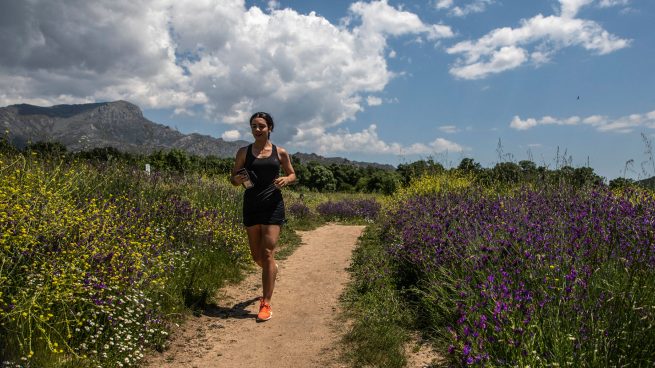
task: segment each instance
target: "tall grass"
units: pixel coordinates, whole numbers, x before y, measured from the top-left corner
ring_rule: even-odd
[[[161,175],[149,175],[117,163],[93,165],[88,163],[13,152],[0,153],[0,331],[0,361],[7,365],[78,367],[90,366],[117,367],[137,365],[146,349],[161,347],[167,334],[167,322],[190,306],[202,304],[222,283],[239,278],[241,266],[248,261],[247,243],[240,222],[241,193],[220,177]]]
[[[391,269],[392,265],[383,248],[379,246],[380,228],[372,224],[365,230],[354,252],[349,270],[353,278],[342,298],[344,312],[342,317],[353,321],[343,340],[347,344],[346,359],[355,367],[382,367],[395,368],[404,367],[407,362],[404,352],[404,345],[408,340],[407,326],[411,324],[414,318],[413,311],[409,308],[394,284]]]
[[[614,193],[604,186],[577,187],[564,183],[553,186],[521,185],[482,188],[472,185],[443,186],[443,178],[427,177],[415,182],[420,188],[409,188],[396,200],[389,201],[382,216],[376,252],[387,258],[376,279],[385,283],[377,289],[394,289],[407,307],[411,305],[415,318],[406,328],[420,327],[447,356],[450,366],[652,366],[655,362],[655,247],[655,200],[651,193],[629,189]],[[356,273],[355,285],[373,281]],[[369,291],[361,292],[361,300],[369,299]]]

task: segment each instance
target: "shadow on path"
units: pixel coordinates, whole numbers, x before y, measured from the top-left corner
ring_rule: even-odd
[[[245,308],[250,305],[259,301],[259,297],[257,297],[238,303],[231,307],[226,307],[220,306],[213,304],[207,305],[203,313],[205,316],[226,319],[230,318],[237,319],[255,318],[257,315],[252,313]]]

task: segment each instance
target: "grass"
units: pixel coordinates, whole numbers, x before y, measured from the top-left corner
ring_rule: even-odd
[[[372,225],[365,230],[353,255],[350,268],[352,279],[342,297],[343,314],[340,318],[353,322],[343,341],[348,347],[345,351],[345,359],[354,367],[380,367],[397,368],[404,367],[407,361],[405,355],[404,347],[410,336],[409,332],[414,320],[414,315],[395,287],[390,272],[390,265],[383,250],[379,245],[379,227]]]
[[[159,174],[150,176],[121,164],[94,165],[84,162],[16,153],[1,153],[0,158],[0,330],[0,361],[16,365],[58,367],[82,367],[91,366],[116,367],[137,365],[146,350],[160,347],[167,335],[167,324],[206,301],[220,285],[238,279],[247,261],[247,242],[238,220],[239,193],[222,178],[193,175],[186,176]]]

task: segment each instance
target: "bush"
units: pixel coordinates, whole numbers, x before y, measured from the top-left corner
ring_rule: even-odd
[[[329,220],[339,220],[343,221],[352,220],[359,220],[372,221],[376,219],[382,206],[378,202],[373,199],[361,199],[347,200],[335,201],[329,201],[322,203],[317,206],[317,210],[319,214]]]
[[[148,175],[120,164],[93,166],[83,162],[12,153],[0,155],[0,315],[0,360],[35,366],[136,366],[146,349],[160,347],[165,339],[170,316],[184,311],[185,306],[202,304],[225,281],[239,277],[241,265],[248,261],[248,246],[237,214],[241,193],[229,185],[198,176]]]
[[[472,188],[459,192],[445,192],[412,196],[397,205],[384,216],[384,234],[380,239],[392,261],[397,288],[411,290],[412,299],[418,302],[417,313],[444,349],[449,351],[450,362],[457,365],[526,366],[652,366],[655,362],[655,308],[655,256],[655,231],[655,199],[651,194],[627,190],[617,195],[602,186],[578,190],[573,185],[535,189],[526,188],[507,194],[489,195],[489,191]]]

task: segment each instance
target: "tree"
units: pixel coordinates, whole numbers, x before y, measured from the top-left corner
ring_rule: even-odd
[[[387,195],[393,194],[397,189],[400,186],[402,178],[399,174],[393,171],[387,171],[379,170],[372,175],[369,180],[367,184],[367,188],[369,192],[378,192],[383,193]]]
[[[436,163],[431,159],[426,160],[428,161],[422,160],[416,161],[409,164],[402,164],[398,165],[396,172],[400,175],[403,185],[408,185],[412,180],[420,177],[427,174],[433,174],[441,172],[446,169],[440,163]]]
[[[481,170],[482,168],[480,164],[476,162],[471,158],[464,158],[460,163],[457,168],[457,169],[466,173],[474,173]]]
[[[356,190],[356,186],[358,181],[364,175],[363,170],[353,165],[336,164],[334,163],[329,166],[329,170],[332,172],[336,182],[336,190],[339,191],[351,192]]]
[[[67,151],[66,146],[59,142],[48,142],[40,141],[35,143],[31,143],[26,147],[27,151],[39,153],[45,155],[64,155]]]
[[[188,170],[191,166],[191,160],[189,156],[185,151],[178,149],[172,149],[165,154],[164,159],[166,164],[168,168],[180,172],[184,172]]]
[[[609,188],[611,189],[615,189],[628,188],[634,186],[635,184],[634,180],[632,179],[620,177],[610,180],[609,184]]]
[[[502,162],[497,164],[496,164],[492,171],[495,179],[503,183],[511,184],[518,183],[521,179],[521,167],[515,163],[509,162]]]
[[[292,165],[297,178],[297,182],[298,186],[303,186],[309,188],[310,181],[309,180],[309,173],[307,169],[306,165],[303,164],[301,160],[292,155],[291,160]]]
[[[333,174],[329,169],[322,165],[318,163],[314,162],[310,162],[307,166],[308,179],[305,184],[308,188],[317,190],[318,191],[336,191],[336,181]]]

